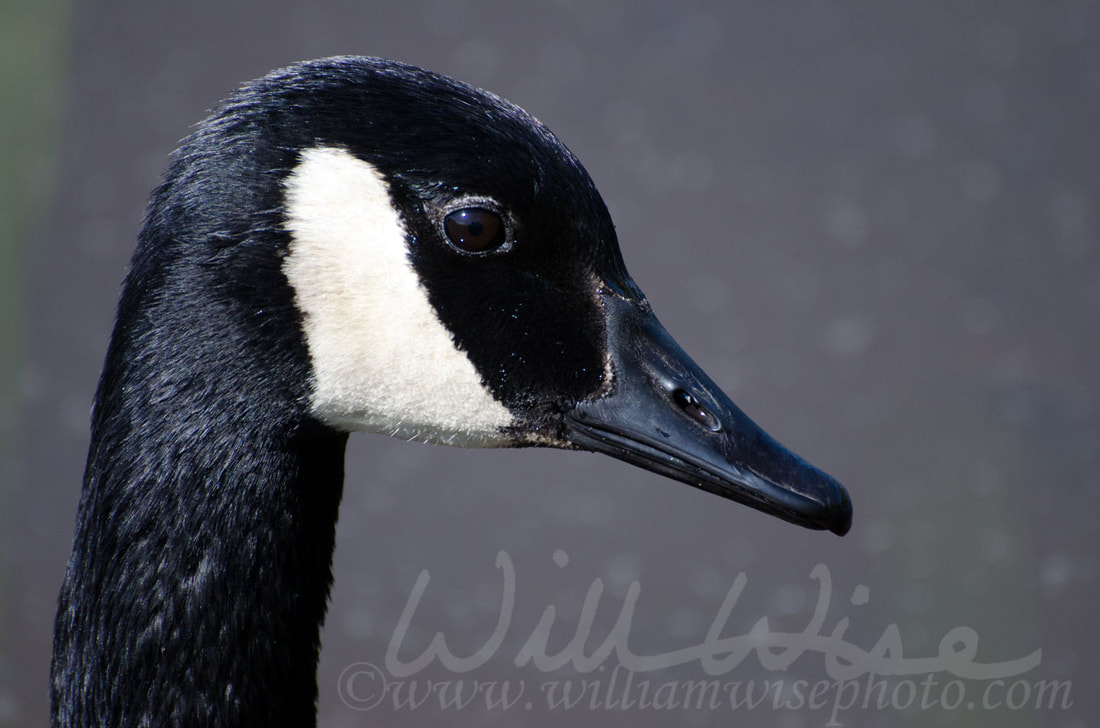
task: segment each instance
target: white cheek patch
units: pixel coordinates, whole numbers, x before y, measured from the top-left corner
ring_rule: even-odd
[[[287,228],[292,237],[284,268],[301,314],[314,372],[313,415],[339,429],[373,431],[404,438],[475,447],[503,446],[513,442],[501,432],[515,420],[509,411],[491,395],[467,356],[457,348],[450,333],[439,320],[408,258],[405,225],[392,205],[386,181],[373,166],[338,148],[315,148],[302,152],[299,165],[286,180]]]

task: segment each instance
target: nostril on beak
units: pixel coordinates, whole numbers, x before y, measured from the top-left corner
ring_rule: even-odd
[[[689,392],[681,388],[676,388],[671,393],[672,400],[682,411],[699,424],[712,432],[718,432],[721,428],[721,423],[716,416],[701,404],[696,397]]]

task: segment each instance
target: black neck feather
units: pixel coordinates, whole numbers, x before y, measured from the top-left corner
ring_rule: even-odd
[[[341,485],[345,437],[304,422],[297,427],[262,433],[211,431],[199,442],[176,441],[140,448],[169,469],[161,473],[118,454],[130,446],[107,437],[92,454],[74,549],[62,593],[56,628],[53,670],[54,724],[63,726],[214,725],[312,726],[315,712],[318,636],[331,580],[331,556]],[[236,456],[244,437],[253,451]]]
[[[310,367],[292,294],[279,267],[281,240],[272,221],[211,219],[218,228],[204,231],[202,218],[181,219],[202,182],[171,173],[150,210],[124,291],[94,410],[91,441],[72,556],[61,592],[52,665],[52,719],[54,726],[303,726],[315,723],[317,657],[328,592],[346,437],[316,422],[306,413]]]

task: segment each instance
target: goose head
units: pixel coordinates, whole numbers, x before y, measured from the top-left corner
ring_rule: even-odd
[[[532,445],[601,452],[810,528],[846,533],[851,523],[851,501],[841,485],[778,444],[741,411],[668,334],[624,266],[610,213],[582,165],[547,128],[512,103],[423,69],[370,59],[342,58],[300,65],[274,73],[247,87],[201,131],[219,136],[207,153],[233,159],[196,168],[217,170],[223,186],[226,166],[249,181],[228,196],[250,195],[246,203],[264,221],[244,221],[252,229],[272,229],[309,357],[309,415],[335,429],[373,431],[415,440],[479,447]]]

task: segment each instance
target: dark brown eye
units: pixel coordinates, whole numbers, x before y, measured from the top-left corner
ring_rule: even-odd
[[[457,210],[447,215],[444,222],[444,230],[447,237],[453,245],[464,251],[476,253],[486,252],[497,248],[504,244],[506,236],[504,223],[500,215],[488,209],[476,207],[470,207]]]

